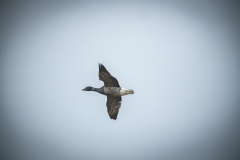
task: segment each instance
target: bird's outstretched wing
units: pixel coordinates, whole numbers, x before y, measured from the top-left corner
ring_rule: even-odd
[[[99,79],[103,81],[104,82],[104,86],[107,87],[120,87],[120,86],[116,78],[111,75],[101,63],[99,63]]]
[[[115,119],[116,120],[117,118],[117,114],[118,116],[119,109],[121,106],[122,98],[120,97],[115,97],[107,96],[107,103],[106,103],[109,116],[111,119]]]

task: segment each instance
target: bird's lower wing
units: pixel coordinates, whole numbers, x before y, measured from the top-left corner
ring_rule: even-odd
[[[107,108],[109,116],[111,119],[115,119],[116,120],[117,118],[117,114],[118,116],[119,109],[121,106],[122,98],[120,97],[115,97],[107,96]]]

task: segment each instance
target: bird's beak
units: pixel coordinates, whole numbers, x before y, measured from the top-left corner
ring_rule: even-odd
[[[85,91],[85,89],[82,89],[82,91]]]

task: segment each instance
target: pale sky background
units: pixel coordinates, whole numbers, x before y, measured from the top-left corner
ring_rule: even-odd
[[[1,48],[0,70],[1,78],[1,114],[2,136],[3,142],[1,151],[5,159],[54,160],[143,160],[157,159],[166,160],[205,160],[226,159],[230,160],[237,156],[239,143],[239,114],[240,76],[239,51],[236,21],[234,14],[235,5],[222,2],[210,1],[173,1],[166,3],[158,1],[104,2],[86,2],[80,1],[75,3],[65,2],[8,3],[3,5]],[[102,63],[113,76],[117,78],[121,86],[136,91],[133,95],[124,96],[121,108],[116,121],[109,118],[106,106],[106,97],[98,93],[81,91],[87,86],[100,87],[104,84],[98,77],[98,63]]]

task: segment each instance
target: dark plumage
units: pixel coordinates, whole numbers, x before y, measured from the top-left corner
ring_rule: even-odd
[[[120,87],[120,86],[116,78],[111,75],[101,63],[99,65],[99,79],[103,81],[104,82],[104,86],[107,87]]]
[[[119,111],[120,106],[121,108],[121,104],[122,98],[120,97],[115,97],[107,96],[107,103],[106,103],[109,116],[111,119],[115,119],[116,121],[118,113]]]
[[[116,120],[118,115],[119,109],[121,106],[122,100],[121,96],[123,96],[129,94],[133,94],[134,92],[133,90],[129,89],[125,89],[121,87],[120,86],[117,79],[110,74],[104,66],[100,63],[99,66],[99,79],[104,82],[104,86],[100,88],[96,88],[89,86],[82,90],[85,91],[95,91],[101,94],[103,94],[107,96],[107,101],[106,106],[107,104],[107,110],[110,118]]]

